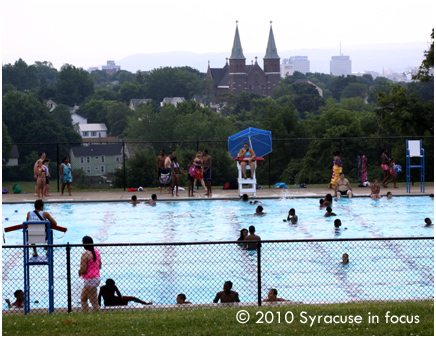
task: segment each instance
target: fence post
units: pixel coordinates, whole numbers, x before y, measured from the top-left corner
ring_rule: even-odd
[[[67,275],[67,296],[68,308],[68,312],[69,314],[72,310],[71,293],[71,267],[70,252],[71,248],[70,247],[69,242],[67,242],[66,251],[66,255]]]
[[[270,173],[271,174],[270,164],[271,156],[272,155],[268,154],[268,158],[269,174],[268,179],[269,183],[268,181],[269,185],[269,188],[271,188],[271,182],[270,175],[271,177]]]
[[[59,151],[59,143],[56,143],[57,153],[57,192],[59,192],[60,186],[60,167],[59,160],[60,162]]]
[[[257,275],[258,281],[258,306],[261,306],[261,248],[261,242],[258,242],[257,245],[257,271],[258,277]]]
[[[125,144],[123,140],[123,172],[124,180],[123,178],[124,182],[124,191],[126,191],[126,167],[125,150]]]

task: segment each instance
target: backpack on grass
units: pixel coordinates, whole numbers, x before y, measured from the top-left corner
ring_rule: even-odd
[[[22,192],[22,191],[18,184],[16,184],[12,187],[12,191],[13,190],[15,194],[18,194]]]

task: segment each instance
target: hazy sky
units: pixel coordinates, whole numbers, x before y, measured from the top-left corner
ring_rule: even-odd
[[[341,41],[344,52],[349,45],[376,44],[429,41],[431,30],[435,22],[435,9],[434,0],[417,0],[413,1],[389,0],[344,1],[340,0],[321,1],[291,0],[229,0],[212,1],[204,0],[145,0],[139,1],[121,0],[116,2],[95,0],[80,1],[2,0],[2,63],[13,63],[20,57],[30,64],[36,61],[51,61],[57,69],[66,63],[85,68],[105,64],[107,60],[118,60],[132,54],[183,51],[199,53],[208,52],[226,52],[230,55],[235,29],[235,21],[239,20],[239,28],[243,51],[265,53],[271,20],[278,51],[305,48],[338,47]]]

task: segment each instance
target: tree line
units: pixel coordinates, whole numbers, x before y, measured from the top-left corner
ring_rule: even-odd
[[[399,164],[405,165],[405,139],[385,140],[374,137],[404,136],[434,136],[434,77],[423,69],[412,82],[395,82],[382,77],[373,79],[371,75],[357,76],[336,76],[319,73],[296,73],[283,79],[270,98],[247,92],[236,95],[230,93],[213,99],[221,108],[219,113],[191,100],[194,94],[211,95],[210,87],[204,73],[189,67],[165,67],[152,70],[148,73],[119,71],[112,75],[102,71],[87,72],[67,63],[58,71],[47,61],[28,65],[21,59],[12,64],[3,65],[3,165],[10,154],[10,143],[39,143],[45,141],[79,143],[82,139],[73,129],[68,106],[80,105],[79,113],[88,117],[88,123],[105,123],[111,136],[117,136],[126,141],[157,141],[168,142],[156,146],[152,144],[135,149],[135,156],[128,161],[127,180],[131,186],[157,184],[157,176],[141,169],[150,167],[153,172],[157,151],[165,146],[184,160],[196,150],[187,143],[172,143],[168,141],[225,140],[231,135],[248,127],[271,130],[274,139],[297,138],[301,139],[320,138],[373,137],[373,139],[340,141],[314,140],[276,141],[267,166],[260,166],[258,177],[270,176],[272,181],[282,181],[288,183],[321,183],[329,180],[333,150],[341,150],[344,155],[344,171],[349,174],[351,180],[357,178],[356,157],[365,154],[368,159],[368,176],[379,178],[379,149],[388,148]],[[221,169],[214,172],[215,182],[221,184],[234,177],[234,164],[227,154],[226,143],[209,142],[204,144],[214,158],[214,165]],[[433,180],[433,139],[423,139],[428,160],[426,180]],[[159,104],[163,97],[181,96],[188,100],[176,106]],[[128,107],[130,99],[151,98],[151,103],[138,106],[134,111]],[[433,39],[429,50],[424,53],[423,67],[432,68]],[[43,102],[50,98],[61,104],[51,112]],[[321,97],[314,84],[324,91]],[[119,183],[123,175],[117,173]],[[302,82],[297,80],[308,80],[313,83]]]

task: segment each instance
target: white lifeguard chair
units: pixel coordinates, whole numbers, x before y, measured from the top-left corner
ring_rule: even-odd
[[[256,157],[253,162],[255,163],[253,164],[255,170],[252,178],[246,178],[242,177],[242,172],[240,162],[243,161],[247,161],[251,159],[248,157],[235,157],[234,160],[237,161],[238,175],[238,184],[239,196],[241,196],[246,193],[252,193],[252,196],[256,197],[256,193],[257,183],[256,176],[257,162],[264,161],[264,157]],[[252,165],[247,164],[246,169],[251,171],[251,166]],[[249,187],[243,187],[243,185],[249,185]]]
[[[425,193],[425,169],[424,154],[424,150],[422,147],[422,140],[406,140],[406,182],[407,192],[410,193],[411,191],[410,180],[411,182],[411,177],[410,168],[420,168],[420,184],[421,192]],[[411,158],[416,157],[420,158],[420,165],[411,165]]]

